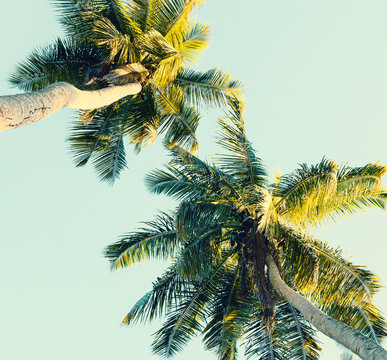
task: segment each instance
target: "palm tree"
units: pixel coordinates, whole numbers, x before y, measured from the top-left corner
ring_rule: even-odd
[[[177,147],[171,150],[173,160],[162,170],[156,170],[147,177],[147,185],[152,192],[171,196],[180,202],[172,213],[161,213],[139,230],[129,233],[106,249],[106,256],[110,259],[113,269],[123,269],[147,259],[171,260],[171,264],[165,273],[154,282],[152,290],[143,296],[128,313],[123,322],[128,325],[138,321],[148,321],[165,314],[167,319],[155,336],[153,347],[155,353],[168,357],[179,351],[194,334],[202,333],[206,348],[215,351],[220,359],[236,359],[240,343],[245,346],[247,355],[262,359],[318,359],[320,348],[315,338],[316,328],[364,359],[386,359],[387,353],[378,343],[386,334],[386,322],[373,302],[373,295],[380,286],[377,276],[365,268],[355,265],[343,257],[340,251],[313,237],[307,230],[313,225],[324,223],[371,207],[384,208],[386,204],[386,195],[381,178],[387,169],[377,163],[354,168],[339,165],[325,159],[315,166],[303,165],[290,175],[276,176],[274,184],[270,184],[265,167],[247,139],[240,107],[235,105],[226,119],[220,121],[222,132],[218,142],[229,153],[216,156],[216,165],[210,164]]]
[[[91,158],[102,180],[114,181],[126,164],[123,140],[126,136],[139,152],[142,146],[153,142],[159,133],[164,133],[164,141],[167,146],[179,145],[194,151],[198,146],[195,133],[200,117],[201,106],[224,106],[232,98],[241,98],[241,83],[233,80],[229,74],[217,69],[212,69],[204,73],[192,70],[190,66],[208,44],[209,27],[197,21],[190,20],[190,13],[204,0],[134,0],[130,2],[115,0],[54,0],[60,20],[66,31],[66,38],[57,40],[51,45],[33,51],[26,60],[19,65],[9,80],[20,89],[31,93],[0,97],[0,130],[11,129],[37,121],[59,110],[64,106],[80,110],[80,120],[73,125],[70,140],[76,165],[83,167]]]

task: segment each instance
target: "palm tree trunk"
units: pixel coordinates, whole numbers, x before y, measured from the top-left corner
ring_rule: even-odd
[[[59,82],[46,87],[45,89],[25,94],[20,94],[0,97],[0,130],[7,130],[36,122],[52,114],[66,106],[75,109],[88,110],[98,108],[109,105],[118,100],[126,96],[136,94],[140,92],[142,88],[139,82],[124,84],[126,85],[108,87],[100,90],[90,91],[83,91],[66,82]]]
[[[269,279],[273,287],[280,296],[301,312],[306,319],[316,328],[330,338],[343,345],[364,360],[387,360],[387,352],[375,342],[352,328],[340,322],[335,320],[322,312],[304,297],[292,289],[281,279],[278,268],[272,257],[269,255],[265,257],[268,270]]]

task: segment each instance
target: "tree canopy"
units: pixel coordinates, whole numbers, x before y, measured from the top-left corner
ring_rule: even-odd
[[[273,257],[285,282],[307,298],[327,315],[357,330],[377,342],[386,335],[386,322],[372,300],[380,285],[378,277],[370,271],[345,259],[341,251],[312,236],[308,230],[314,225],[328,222],[372,207],[386,208],[386,194],[381,179],[387,169],[378,163],[353,168],[325,159],[313,166],[303,164],[291,174],[282,176],[276,175],[272,183],[263,163],[247,139],[240,106],[235,103],[228,117],[220,121],[221,132],[218,142],[226,154],[216,156],[214,165],[203,161],[183,149],[176,147],[171,150],[172,159],[164,169],[153,171],[146,179],[147,186],[153,193],[169,195],[179,201],[177,208],[169,213],[162,213],[138,230],[127,234],[105,250],[114,270],[126,268],[148,259],[163,259],[172,262],[166,272],[156,279],[151,290],[136,303],[122,322],[129,325],[137,321],[150,321],[157,317],[166,316],[166,320],[155,336],[153,347],[155,353],[168,357],[178,352],[197,333],[202,334],[205,347],[216,352],[219,359],[236,359],[240,344],[244,345],[246,355],[262,359],[318,359],[320,349],[313,326],[291,305],[277,295],[267,278],[265,254]]]
[[[109,106],[103,108],[80,112],[78,120],[73,123],[69,140],[76,166],[82,166],[91,161],[102,180],[113,182],[127,165],[125,153],[124,139],[128,139],[139,152],[144,145],[152,143],[160,133],[164,134],[163,143],[168,147],[179,145],[193,152],[198,146],[196,131],[201,116],[200,109],[204,106],[223,106],[233,99],[241,99],[241,83],[232,79],[230,74],[214,68],[202,73],[190,67],[208,45],[209,26],[191,18],[191,12],[205,1],[201,0],[136,0],[129,2],[114,0],[83,1],[79,0],[55,0],[53,3],[66,33],[66,38],[56,40],[53,44],[34,50],[24,62],[20,63],[10,79],[13,84],[26,91],[40,90],[55,82],[66,81],[82,89],[92,90],[138,81],[142,86],[142,91],[136,96],[125,97]]]

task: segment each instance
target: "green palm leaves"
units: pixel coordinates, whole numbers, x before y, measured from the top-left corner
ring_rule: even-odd
[[[169,258],[173,263],[166,273],[154,283],[153,289],[136,304],[125,319],[124,323],[152,320],[155,316],[167,315],[167,320],[156,335],[153,350],[167,358],[178,352],[195,333],[202,333],[205,347],[216,352],[219,359],[236,359],[240,343],[245,346],[246,354],[261,359],[318,359],[320,349],[315,338],[315,331],[299,312],[286,302],[279,300],[270,286],[259,252],[270,253],[276,260],[286,282],[309,299],[324,312],[377,341],[386,335],[386,322],[373,303],[373,295],[380,286],[378,277],[373,273],[346,260],[339,249],[334,249],[305,232],[306,227],[338,216],[349,215],[369,207],[385,207],[385,194],[381,180],[386,168],[377,163],[355,168],[350,168],[325,159],[315,166],[302,165],[294,173],[277,178],[275,184],[270,184],[265,167],[247,139],[240,106],[234,103],[227,118],[220,121],[221,131],[218,142],[228,154],[216,156],[217,164],[209,164],[178,147],[171,149],[172,159],[165,169],[152,172],[147,178],[147,186],[152,192],[165,194],[179,200],[180,204],[172,215],[168,217],[168,226],[159,227],[157,231],[141,230],[108,247],[105,253],[116,270],[149,258]],[[267,295],[277,304],[271,320],[267,318]],[[260,243],[260,236],[266,242]]]
[[[232,79],[230,75],[218,69],[213,69],[203,73],[192,70],[188,66],[197,59],[203,49],[208,46],[209,26],[190,20],[191,11],[204,2],[197,0],[134,0],[129,3],[117,0],[84,1],[80,0],[55,0],[54,4],[67,36],[64,40],[59,39],[52,45],[33,51],[26,61],[20,64],[10,79],[14,85],[28,91],[41,89],[54,82],[63,81],[69,82],[83,89],[96,89],[137,81],[141,82],[143,88],[140,94],[122,99],[106,108],[97,109],[80,114],[81,121],[77,121],[71,130],[70,143],[76,166],[83,166],[91,159],[101,179],[111,182],[118,178],[120,173],[126,166],[124,146],[128,140],[138,152],[144,146],[153,142],[159,134],[164,134],[164,143],[166,147],[180,146],[191,151],[197,149],[196,129],[200,120],[199,109],[203,106],[222,106],[236,100],[241,100],[241,83]],[[145,70],[141,74],[128,67],[129,63]]]
[[[92,72],[96,70],[99,63],[103,61],[103,55],[93,43],[86,46],[77,40],[68,38],[70,39],[58,39],[52,44],[48,46],[34,50],[30,55],[27,60],[20,64],[11,76],[9,81],[25,91],[39,90],[55,82],[62,81],[67,81],[72,83],[77,86],[81,86]]]
[[[280,214],[295,225],[305,226],[346,215],[349,215],[372,206],[384,208],[385,204],[386,194],[382,187],[381,177],[386,173],[387,168],[377,163],[355,168],[350,168],[346,166],[339,166],[334,162],[323,159],[320,164],[310,167],[304,164],[295,172],[291,175],[282,177],[275,186],[274,195],[279,198],[275,206]]]

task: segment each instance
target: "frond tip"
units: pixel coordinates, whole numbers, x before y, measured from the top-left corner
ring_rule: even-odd
[[[105,255],[111,262],[112,269],[116,270],[131,266],[135,264],[151,258],[162,259],[170,259],[175,253],[177,244],[176,231],[173,218],[169,215],[165,213],[161,213],[152,221],[143,223],[147,226],[135,232],[130,233],[121,237],[120,241],[107,247],[105,251]]]

